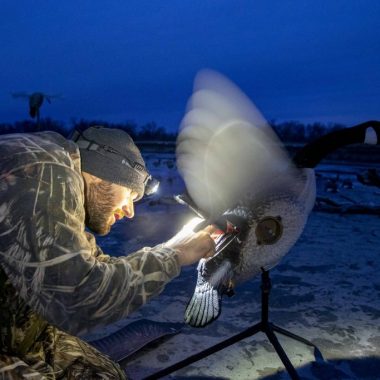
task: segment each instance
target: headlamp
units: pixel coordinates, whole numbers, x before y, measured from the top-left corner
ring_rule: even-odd
[[[149,175],[146,180],[145,183],[145,187],[144,196],[149,196],[157,192],[160,182],[156,179]]]

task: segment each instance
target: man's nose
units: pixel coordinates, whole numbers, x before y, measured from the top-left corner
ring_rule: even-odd
[[[130,200],[123,205],[122,209],[124,213],[127,218],[133,218],[134,216],[134,204],[132,200]]]

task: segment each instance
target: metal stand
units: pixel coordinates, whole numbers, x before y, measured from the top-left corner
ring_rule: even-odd
[[[271,282],[268,271],[263,270],[261,278],[261,290],[262,306],[261,321],[242,332],[223,341],[205,350],[191,356],[151,375],[144,379],[147,380],[159,379],[195,362],[223,349],[241,340],[261,332],[265,333],[269,340],[273,346],[289,374],[292,380],[298,380],[300,379],[295,369],[278,340],[274,332],[281,334],[305,344],[314,347],[314,355],[316,359],[323,360],[323,356],[319,350],[314,344],[307,340],[284,329],[277,326],[269,321],[269,298],[271,287]]]

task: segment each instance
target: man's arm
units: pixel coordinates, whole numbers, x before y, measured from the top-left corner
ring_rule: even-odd
[[[22,298],[37,312],[50,322],[73,334],[85,333],[94,328],[111,323],[123,318],[146,302],[151,297],[161,292],[166,284],[180,273],[178,250],[160,245],[154,248],[145,248],[126,257],[112,259],[105,262],[94,257],[99,253],[98,248],[89,242],[84,229],[84,213],[81,176],[69,168],[52,165],[40,165],[25,172],[14,173],[11,181],[2,187],[0,194],[1,219],[0,224],[0,263]]]

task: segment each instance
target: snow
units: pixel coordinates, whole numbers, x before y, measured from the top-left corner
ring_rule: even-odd
[[[270,320],[279,326],[289,330],[311,341],[319,347],[326,361],[314,362],[312,349],[298,342],[279,336],[280,341],[302,379],[380,379],[380,215],[365,215],[335,214],[313,211],[301,238],[278,266],[271,271],[272,291],[270,302]],[[137,353],[124,364],[131,379],[139,379],[240,332],[260,320],[260,278],[255,278],[238,287],[233,297],[224,299],[222,313],[219,319],[207,327],[200,329],[185,327],[180,334]],[[115,255],[123,255],[144,246],[152,246],[167,240],[179,230],[185,222],[193,216],[188,210],[174,202],[170,196],[183,192],[183,183],[176,171],[174,155],[170,153],[150,153],[145,157],[152,174],[161,179],[160,194],[155,198],[136,205],[136,215],[134,220],[123,220],[117,223],[109,235],[98,240],[105,252]],[[289,378],[282,364],[266,337],[261,332],[181,370],[166,378],[253,379],[285,379]],[[380,189],[363,185],[357,182],[355,174],[368,166],[322,164],[318,169],[318,195],[329,198],[340,204],[351,204],[380,205]],[[182,322],[185,308],[191,296],[196,279],[195,266],[183,268],[181,275],[172,281],[161,295],[150,302],[128,318],[98,334],[103,335],[134,321],[143,318],[166,322]],[[326,190],[327,180],[335,177],[339,171],[338,193],[331,193]],[[353,183],[353,189],[342,188],[342,180],[349,177]]]

